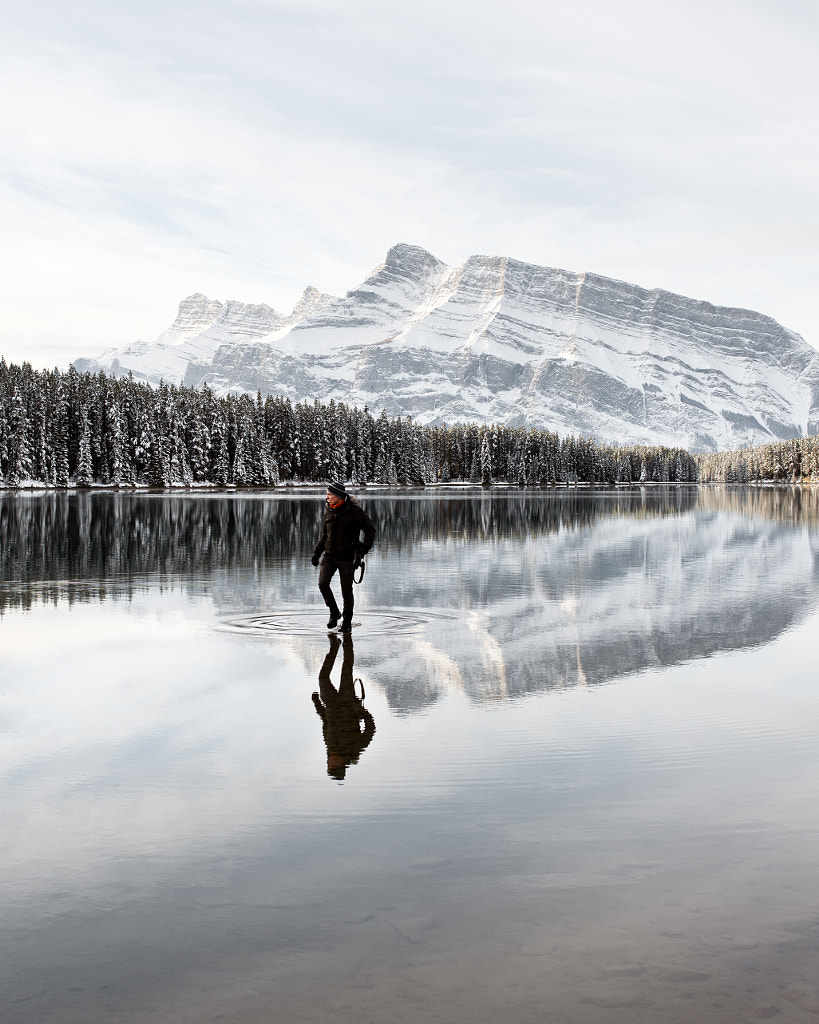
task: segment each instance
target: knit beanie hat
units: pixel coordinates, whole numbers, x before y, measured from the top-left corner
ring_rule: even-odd
[[[328,492],[346,500],[349,495],[342,483],[327,483],[326,489]]]

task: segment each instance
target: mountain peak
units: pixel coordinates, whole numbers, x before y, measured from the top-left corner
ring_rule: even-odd
[[[319,312],[338,299],[334,296],[323,293],[313,286],[307,286],[293,309],[291,319],[302,319]]]
[[[204,294],[196,292],[180,301],[177,315],[172,325],[161,337],[159,341],[172,344],[195,335],[211,326],[219,317],[223,309],[223,304],[217,300],[210,300]]]
[[[385,261],[377,267],[367,278],[368,280],[384,271],[391,275],[403,277],[425,277],[447,269],[445,264],[423,248],[405,243],[398,243],[388,250]]]
[[[408,243],[401,242],[394,245],[388,250],[385,262],[388,265],[404,264],[410,262],[432,263],[437,264],[441,262],[428,251],[421,247]]]

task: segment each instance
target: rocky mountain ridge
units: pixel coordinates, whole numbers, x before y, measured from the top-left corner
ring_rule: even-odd
[[[308,288],[290,315],[267,306],[215,301],[198,294],[186,297],[172,326],[153,345],[142,342],[74,363],[76,367],[194,386],[206,383],[218,393],[243,392],[286,395],[294,400],[333,400],[412,417],[423,423],[471,421],[501,422],[596,437],[602,441],[680,445],[696,450],[740,447],[819,432],[819,354],[799,336],[761,313],[713,305],[657,289],[650,290],[597,275],[535,266],[504,257],[475,256],[452,268],[421,248],[400,244],[358,287],[338,298]]]

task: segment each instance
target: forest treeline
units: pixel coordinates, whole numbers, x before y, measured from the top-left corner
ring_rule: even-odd
[[[696,458],[699,481],[703,483],[733,483],[768,482],[796,483],[804,481],[819,481],[819,436],[804,437],[726,452],[697,454]]]
[[[294,403],[282,397],[217,396],[206,386],[196,389],[163,384],[156,388],[128,377],[54,370],[37,372],[28,364],[8,364],[0,358],[0,486],[14,488],[30,480],[48,487],[213,486],[270,487],[285,482],[319,482],[333,478],[360,484],[413,485],[454,482],[485,484],[498,482],[532,486],[567,483],[614,484],[637,482],[794,482],[819,480],[819,437],[800,438],[736,451],[693,455],[684,449],[641,445],[617,446],[536,429],[474,423],[423,427],[408,417],[389,417],[331,401]]]
[[[217,396],[206,386],[196,389],[163,384],[155,388],[130,378],[68,371],[34,371],[29,364],[16,365],[0,360],[0,485],[13,488],[28,480],[50,487],[212,485],[265,488],[285,481],[310,482],[338,479],[360,484],[416,485],[464,481],[485,484],[505,482],[526,486],[578,482],[607,484],[636,481],[691,482],[697,479],[696,460],[682,448],[598,445],[592,438],[563,437],[548,431],[492,425],[421,426],[408,417],[386,417],[331,401],[294,403],[281,397]]]

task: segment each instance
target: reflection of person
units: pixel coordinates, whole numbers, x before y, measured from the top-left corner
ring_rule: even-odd
[[[360,506],[356,498],[348,494],[342,483],[329,483],[326,495],[327,509],[324,516],[321,535],[315,548],[311,561],[314,566],[321,564],[319,579],[319,589],[330,612],[328,629],[335,629],[340,614],[336,600],[330,585],[333,576],[338,570],[343,600],[343,614],[340,632],[349,632],[351,628],[354,603],[353,586],[354,572],[372,545],[375,537],[375,529],[373,523]]]
[[[319,673],[319,691],[311,695],[318,715],[322,718],[324,739],[327,747],[327,773],[333,778],[343,781],[348,765],[357,763],[361,754],[371,741],[375,731],[375,725],[373,717],[363,704],[363,685],[361,699],[356,695],[353,674],[354,654],[352,636],[348,633],[343,636],[343,658],[340,683],[338,689],[333,685],[330,676],[341,641],[337,634],[332,634],[330,638],[330,648]]]

